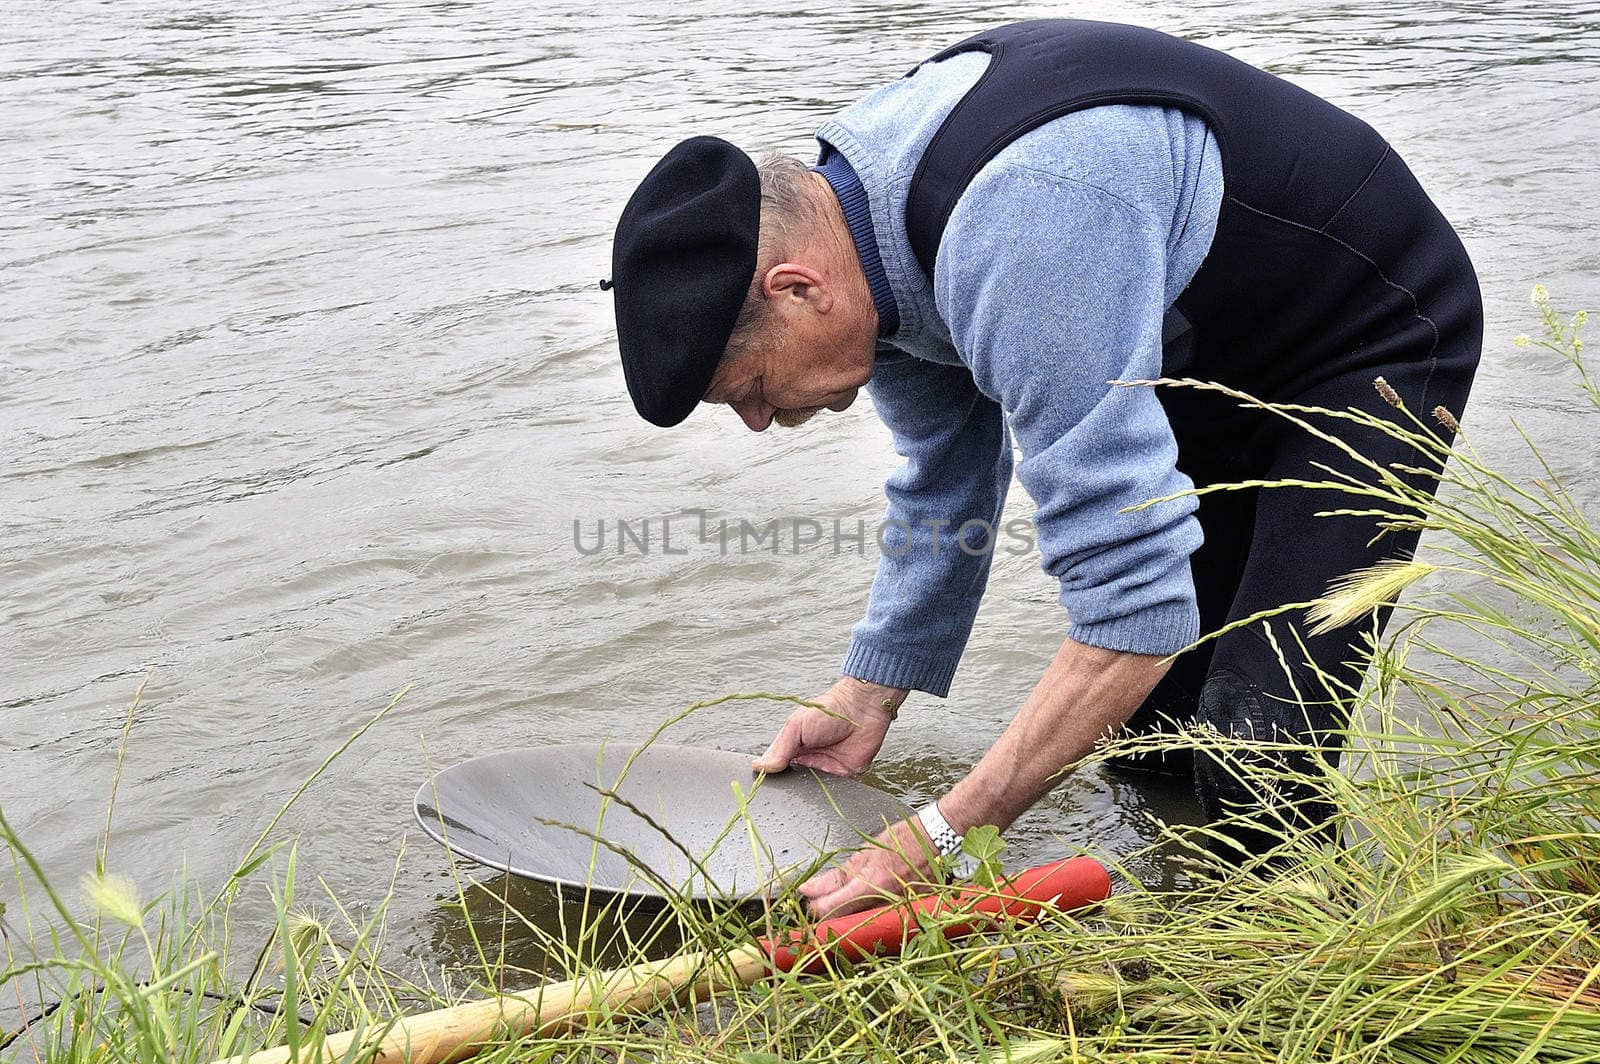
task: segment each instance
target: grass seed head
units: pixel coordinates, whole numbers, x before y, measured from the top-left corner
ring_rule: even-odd
[[[137,929],[143,926],[143,913],[136,889],[132,883],[124,877],[110,874],[89,874],[82,879],[83,894],[97,912],[131,928]]]
[[[1362,620],[1381,607],[1393,604],[1403,590],[1422,577],[1434,571],[1436,566],[1411,559],[1392,559],[1358,571],[1334,583],[1325,597],[1319,600],[1308,610],[1307,617],[1313,623],[1311,634],[1319,636]]]
[[[1393,408],[1400,409],[1403,405],[1400,397],[1393,387],[1388,383],[1384,377],[1380,376],[1374,379],[1374,387],[1378,394]]]

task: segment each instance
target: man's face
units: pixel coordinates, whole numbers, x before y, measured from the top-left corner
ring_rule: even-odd
[[[804,423],[825,409],[842,411],[849,407],[872,374],[873,337],[858,338],[842,322],[815,315],[801,315],[774,321],[753,347],[719,365],[704,401],[730,405],[752,431],[761,432],[774,423],[790,429]]]
[[[770,267],[763,279],[767,314],[759,335],[736,356],[723,358],[703,401],[730,405],[752,431],[761,432],[774,422],[783,427],[797,427],[824,409],[842,411],[851,405],[872,374],[877,322],[870,295],[850,249],[847,259],[842,250],[831,264],[824,255],[817,267],[793,260]]]

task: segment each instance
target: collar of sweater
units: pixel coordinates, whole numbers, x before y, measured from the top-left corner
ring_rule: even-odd
[[[839,202],[873,300],[878,317],[878,337],[883,338],[893,335],[900,327],[899,311],[883,263],[874,231],[867,193],[854,169],[842,153],[827,145],[818,164],[813,169],[827,180]]]

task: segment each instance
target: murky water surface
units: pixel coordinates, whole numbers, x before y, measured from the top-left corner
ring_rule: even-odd
[[[1570,308],[1600,304],[1595,232],[1600,5],[1571,2],[1091,2],[1065,10],[1006,4],[848,2],[773,14],[718,0],[675,3],[33,3],[9,0],[0,9],[0,793],[8,819],[68,883],[89,865],[129,701],[145,682],[121,783],[111,864],[155,891],[185,862],[192,879],[214,886],[272,812],[344,738],[408,684],[401,705],[311,789],[286,824],[305,836],[302,861],[352,902],[376,901],[396,873],[398,939],[419,964],[458,951],[434,900],[451,889],[444,859],[412,826],[409,799],[428,766],[518,745],[643,736],[692,700],[741,688],[815,693],[832,678],[873,573],[872,551],[737,554],[694,543],[686,555],[578,554],[571,523],[707,511],[713,519],[875,519],[893,452],[865,405],[787,434],[749,435],[726,410],[661,433],[632,416],[615,359],[605,275],[611,226],[632,185],[670,143],[695,132],[803,152],[821,119],[938,48],[987,24],[1049,12],[1138,21],[1229,49],[1356,110],[1394,143],[1461,231],[1481,273],[1490,321],[1485,368],[1466,419],[1482,449],[1520,470],[1509,414],[1552,443],[1550,458],[1593,501],[1600,444],[1580,436],[1562,371],[1509,339],[1534,325],[1525,294],[1540,279]],[[913,804],[943,790],[985,749],[1050,659],[1062,629],[1054,586],[1031,558],[1001,557],[952,697],[915,699],[892,734],[875,778]],[[1021,858],[1048,857],[1087,839],[1129,850],[1149,832],[1148,815],[1189,816],[1183,794],[1090,772],[1074,777],[1014,833]],[[674,741],[756,751],[782,716],[772,705],[728,702],[675,726]]]

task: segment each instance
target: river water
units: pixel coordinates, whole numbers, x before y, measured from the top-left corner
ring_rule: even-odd
[[[893,451],[865,404],[795,431],[749,435],[730,411],[702,412],[677,431],[655,431],[632,415],[615,358],[609,296],[598,291],[616,215],[636,180],[679,137],[713,131],[748,147],[805,151],[821,119],[929,53],[985,25],[1045,13],[1139,21],[1235,52],[1355,110],[1388,136],[1460,230],[1479,268],[1489,316],[1486,363],[1465,422],[1482,450],[1525,472],[1508,415],[1552,443],[1550,458],[1593,501],[1600,443],[1582,436],[1562,370],[1510,338],[1534,327],[1527,289],[1542,280],[1566,308],[1600,304],[1592,206],[1600,196],[1599,5],[1557,0],[1537,6],[1487,1],[1085,3],[1068,9],[994,3],[842,3],[768,12],[718,0],[675,3],[103,3],[6,1],[0,15],[0,793],[5,815],[64,883],[88,868],[110,787],[123,718],[140,683],[109,863],[154,893],[179,873],[213,888],[278,805],[360,724],[409,684],[399,706],[312,787],[284,825],[303,837],[302,864],[355,904],[375,902],[396,877],[396,941],[420,965],[460,951],[436,900],[452,891],[443,855],[413,828],[409,800],[428,768],[484,752],[561,740],[638,739],[693,700],[740,689],[813,694],[831,681],[872,575],[874,547],[744,552],[680,540],[661,553],[660,519],[875,521]],[[941,792],[984,750],[1053,654],[1063,622],[1037,558],[1002,556],[950,700],[915,697],[892,734],[874,778],[913,803]],[[1150,834],[1148,815],[1191,816],[1183,794],[1090,771],[1073,777],[1013,834],[1018,859],[1052,856],[1087,841],[1125,852]],[[783,716],[774,705],[734,702],[700,712],[669,733],[678,741],[757,751]],[[655,550],[581,554],[572,522],[655,521]],[[1030,512],[1016,488],[1008,517]]]

